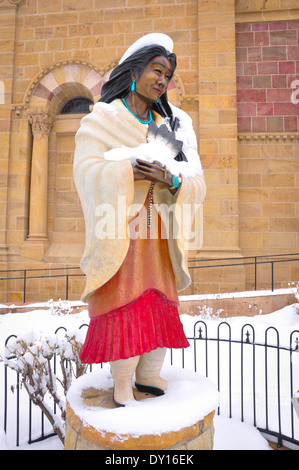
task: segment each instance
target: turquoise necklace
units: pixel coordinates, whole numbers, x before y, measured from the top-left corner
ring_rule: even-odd
[[[126,102],[124,98],[122,98],[122,100],[125,106],[128,110],[140,123],[145,124],[149,124],[151,123],[153,119],[151,111],[149,109],[149,118],[151,118],[147,121],[143,121],[139,118],[138,117],[138,116],[133,113]]]

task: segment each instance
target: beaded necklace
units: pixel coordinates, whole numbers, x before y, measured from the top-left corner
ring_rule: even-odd
[[[153,119],[151,111],[149,109],[149,118],[151,118],[147,121],[143,121],[139,118],[138,117],[138,116],[133,113],[126,102],[124,98],[122,98],[122,100],[125,106],[132,115],[141,123],[147,125],[145,124],[149,124],[151,123]]]
[[[155,184],[156,183],[151,183],[149,194],[148,208],[147,215],[147,228],[150,229],[151,225],[152,212],[153,192]],[[125,106],[128,110],[140,123],[145,124],[149,124],[151,123],[153,119],[151,111],[149,109],[149,118],[151,118],[147,121],[143,121],[131,111],[124,98],[122,98],[122,100]]]

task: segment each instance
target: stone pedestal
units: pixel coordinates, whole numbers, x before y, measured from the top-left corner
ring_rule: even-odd
[[[213,419],[219,398],[217,389],[211,381],[196,373],[166,365],[162,370],[161,376],[168,381],[168,388],[164,396],[158,397],[148,394],[141,393],[134,389],[135,401],[128,404],[123,408],[116,408],[112,401],[113,383],[109,368],[93,372],[78,379],[72,384],[67,396],[66,432],[65,445],[65,450],[212,450],[214,432]]]

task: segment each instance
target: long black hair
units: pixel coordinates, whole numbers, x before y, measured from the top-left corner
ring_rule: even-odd
[[[132,72],[137,73],[138,79],[150,61],[159,56],[164,57],[171,63],[171,79],[176,68],[176,55],[172,52],[168,52],[163,46],[155,45],[150,46],[145,46],[135,52],[120,64],[116,66],[111,73],[108,81],[103,85],[101,98],[98,100],[105,103],[109,103],[118,98],[124,98],[130,93],[132,82]],[[167,91],[161,97],[158,103],[153,103],[150,108],[155,111],[163,117],[168,118],[170,126],[173,131],[176,131],[179,123],[178,118],[174,118],[171,108],[169,105],[167,97]],[[174,158],[179,161],[188,160],[182,151]]]
[[[151,45],[149,46],[145,46],[134,53],[120,64],[114,68],[108,81],[102,86],[102,94],[99,102],[111,103],[115,99],[125,98],[130,93],[132,82],[132,72],[135,72],[139,78],[142,73],[147,66],[155,57],[160,56],[165,57],[170,63],[172,68],[170,80],[172,78],[177,64],[176,55],[167,51],[163,46],[155,45]],[[178,119],[174,117],[167,98],[167,91],[160,98],[159,102],[151,104],[151,109],[155,111],[163,117],[169,118],[169,122],[172,130],[175,131],[178,125]],[[180,152],[175,159],[180,161],[187,160],[183,152]]]

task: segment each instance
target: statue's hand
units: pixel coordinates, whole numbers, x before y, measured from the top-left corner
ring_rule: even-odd
[[[144,176],[139,172],[135,164],[133,167],[134,182],[135,181],[144,180]]]
[[[160,183],[164,183],[167,187],[172,187],[172,175],[159,161],[150,162],[137,159],[135,167],[134,167],[142,177],[141,179],[144,179],[155,183],[159,182]]]

